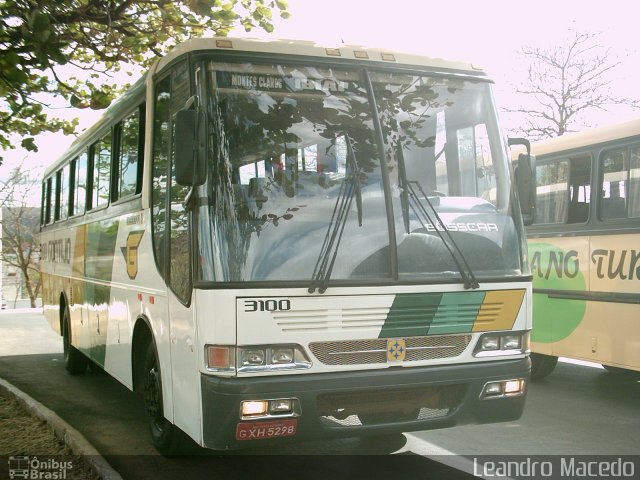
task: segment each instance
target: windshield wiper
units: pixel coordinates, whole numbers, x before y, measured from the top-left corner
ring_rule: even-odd
[[[307,292],[313,293],[317,290],[321,294],[326,291],[335,262],[349,212],[355,195],[358,220],[358,225],[362,227],[362,196],[360,182],[360,173],[350,137],[345,133],[347,151],[346,174],[340,187],[330,222],[314,270],[311,284]]]
[[[424,229],[427,230],[427,223],[431,224],[445,246],[456,266],[461,276],[465,289],[478,289],[480,286],[467,260],[429,198],[418,181],[409,181],[407,177],[402,145],[398,142],[398,148],[399,180],[401,192],[401,206],[403,213],[404,222],[407,233],[410,233],[409,218],[409,207]],[[423,204],[414,186],[415,185],[425,201]],[[431,211],[436,221],[433,221],[432,216],[425,207],[425,203]]]

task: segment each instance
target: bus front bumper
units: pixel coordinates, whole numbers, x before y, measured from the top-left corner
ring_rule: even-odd
[[[516,421],[523,413],[530,372],[530,358],[517,359],[442,366],[418,367],[316,374],[287,375],[244,378],[224,378],[201,374],[201,381],[203,424],[203,446],[214,449],[233,449],[254,446],[272,441],[272,437],[284,436],[289,439],[307,439],[375,435],[451,427],[456,425]],[[295,399],[297,406],[296,416],[276,416],[246,420],[241,419],[241,401],[270,399]],[[525,380],[522,394],[484,397],[483,392],[487,384],[519,379]]]

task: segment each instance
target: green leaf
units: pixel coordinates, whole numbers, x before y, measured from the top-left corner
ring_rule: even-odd
[[[21,144],[22,148],[26,149],[27,151],[36,152],[39,150],[34,142],[34,138],[30,137],[28,137],[22,139]]]

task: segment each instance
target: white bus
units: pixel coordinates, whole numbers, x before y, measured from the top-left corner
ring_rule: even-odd
[[[535,224],[528,228],[529,252],[534,288],[534,320],[532,334],[532,377],[541,379],[553,371],[559,356],[599,363],[611,371],[631,370],[640,371],[640,247],[640,119],[626,123],[594,129],[532,144],[532,152],[537,156],[537,199]]]
[[[153,442],[161,452],[172,452],[181,429],[200,445],[215,449],[238,448],[285,436],[292,439],[369,435],[518,419],[523,409],[530,367],[528,352],[532,294],[523,223],[530,207],[519,208],[506,141],[500,132],[489,79],[470,65],[358,47],[326,48],[303,42],[211,38],[188,41],[160,60],[47,170],[43,183],[42,256],[44,314],[63,338],[66,369],[81,374],[91,362],[144,396]],[[534,177],[532,167],[516,176],[526,189]]]

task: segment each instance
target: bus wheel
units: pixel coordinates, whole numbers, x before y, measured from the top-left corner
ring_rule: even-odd
[[[556,366],[558,361],[558,357],[534,353],[530,353],[532,366],[531,373],[531,380],[539,380],[544,378],[551,374]]]
[[[163,403],[162,384],[158,359],[153,343],[149,343],[145,357],[144,370],[144,401],[149,428],[155,448],[164,455],[170,455],[178,453],[176,444],[177,438],[177,430],[175,426],[164,417],[163,408]]]
[[[65,368],[70,374],[75,375],[84,373],[87,367],[88,362],[87,357],[83,354],[71,344],[70,314],[68,308],[65,308],[63,319],[63,342],[64,362]]]

